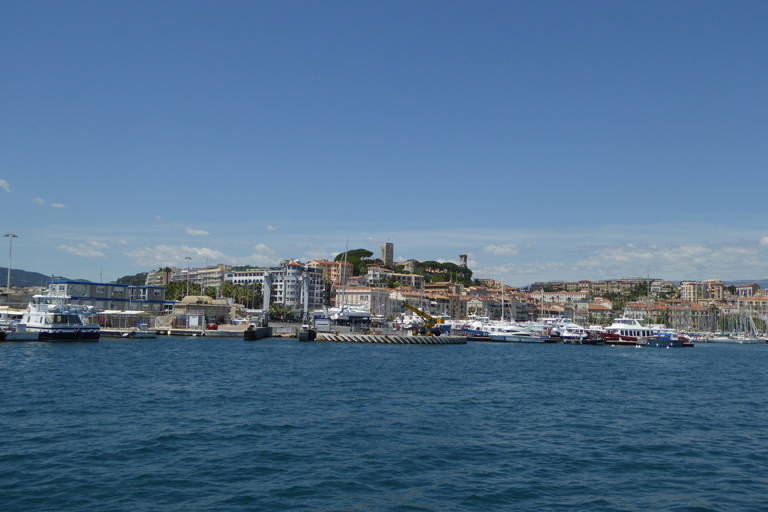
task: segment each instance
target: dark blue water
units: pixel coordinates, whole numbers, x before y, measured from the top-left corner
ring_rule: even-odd
[[[404,511],[487,510],[768,510],[768,346],[697,345],[694,349],[647,349],[553,345],[508,345],[473,343],[463,346],[356,345],[273,340],[259,341],[159,338],[155,340],[103,340],[98,343],[0,343],[0,510],[115,511],[174,510],[400,510]]]

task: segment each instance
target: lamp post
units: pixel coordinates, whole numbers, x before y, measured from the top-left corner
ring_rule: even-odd
[[[3,236],[9,238],[9,260],[7,280],[7,292],[10,293],[10,282],[11,264],[12,246],[12,242],[13,238],[17,238],[17,235],[9,233]]]
[[[187,283],[186,288],[186,295],[188,295],[189,289],[190,265],[191,257],[188,257],[188,256],[184,258],[188,261],[188,272],[186,278]]]

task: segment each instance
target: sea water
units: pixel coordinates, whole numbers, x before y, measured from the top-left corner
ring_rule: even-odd
[[[512,510],[768,510],[768,346],[699,345],[683,349],[473,343],[451,346],[306,343],[273,339],[251,342],[233,339],[161,338],[154,340],[102,340],[98,343],[0,343],[0,510],[112,511],[367,510],[419,511]]]

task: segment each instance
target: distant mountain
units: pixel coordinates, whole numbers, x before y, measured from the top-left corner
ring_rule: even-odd
[[[10,282],[11,286],[22,287],[47,286],[52,276],[34,272],[30,272],[13,268],[11,270],[11,278]],[[7,281],[8,271],[7,267],[0,267],[0,286],[5,287]],[[59,276],[54,276],[54,279],[66,279],[66,278]]]

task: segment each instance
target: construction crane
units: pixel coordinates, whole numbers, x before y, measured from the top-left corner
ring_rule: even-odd
[[[436,325],[444,323],[442,319],[437,319],[413,306],[407,303],[403,303],[405,308],[419,316],[424,320],[423,324],[420,326],[413,327],[413,335],[423,335],[440,336],[442,330]]]

